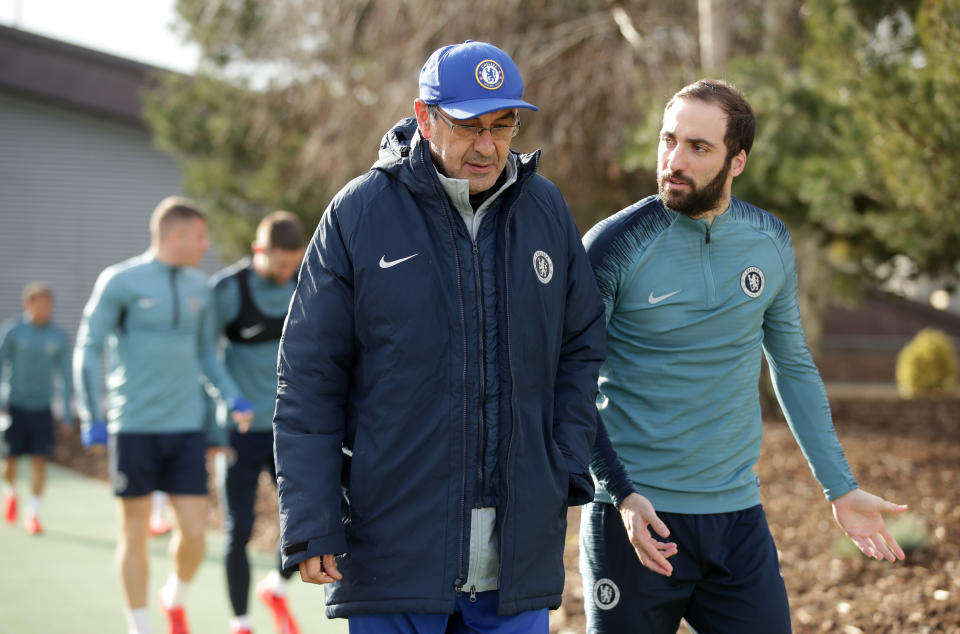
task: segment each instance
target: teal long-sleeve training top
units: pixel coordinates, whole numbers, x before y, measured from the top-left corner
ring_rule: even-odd
[[[40,326],[25,317],[9,321],[0,330],[0,411],[11,405],[33,411],[45,410],[51,407],[54,393],[54,378],[59,377],[63,421],[72,425],[71,405],[71,358],[69,342],[66,333],[52,323]]]
[[[786,419],[827,498],[831,500],[857,487],[836,435],[824,386],[808,350],[799,312],[795,255],[787,227],[772,214],[734,198],[727,210],[708,225],[706,220],[695,220],[666,208],[657,196],[648,197],[597,224],[583,239],[606,307],[608,356],[600,371],[598,407],[614,447],[635,486],[658,510],[681,513],[721,513],[743,509],[760,503],[759,484],[753,468],[759,458],[762,430],[758,388],[762,348],[768,360],[775,390]],[[609,494],[599,486],[597,500],[611,502]]]
[[[168,433],[200,431],[206,426],[206,415],[201,386],[201,373],[213,384],[224,401],[241,395],[218,358],[211,294],[204,273],[198,269],[170,266],[157,260],[151,251],[106,268],[99,277],[84,311],[78,333],[74,357],[74,376],[80,417],[84,424],[103,417],[105,411],[110,433]],[[101,391],[104,352],[106,369],[106,401],[102,402]]]

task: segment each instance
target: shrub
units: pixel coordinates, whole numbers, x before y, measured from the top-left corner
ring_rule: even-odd
[[[957,360],[951,339],[942,331],[932,328],[924,328],[899,352],[896,364],[896,383],[901,397],[908,399],[951,390],[955,384],[957,371]]]

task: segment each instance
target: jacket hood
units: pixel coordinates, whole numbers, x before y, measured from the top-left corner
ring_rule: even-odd
[[[408,117],[400,120],[390,129],[385,133],[381,140],[378,159],[371,168],[389,170],[390,167],[395,166],[401,162],[403,158],[409,155],[415,137],[420,140],[416,118]]]

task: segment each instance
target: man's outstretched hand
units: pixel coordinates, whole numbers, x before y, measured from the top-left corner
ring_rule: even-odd
[[[834,517],[844,532],[865,555],[879,560],[884,559],[892,562],[905,559],[905,553],[885,525],[882,513],[902,513],[908,510],[908,506],[895,504],[860,489],[855,489],[832,501]]]

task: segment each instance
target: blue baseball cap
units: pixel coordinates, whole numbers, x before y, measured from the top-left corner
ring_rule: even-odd
[[[468,40],[463,43],[445,46],[433,52],[422,68],[419,79],[419,98],[427,104],[437,105],[455,119],[468,119],[499,110],[516,108],[539,109],[535,106],[522,100],[523,82],[519,70],[513,61],[503,50],[489,43]]]

